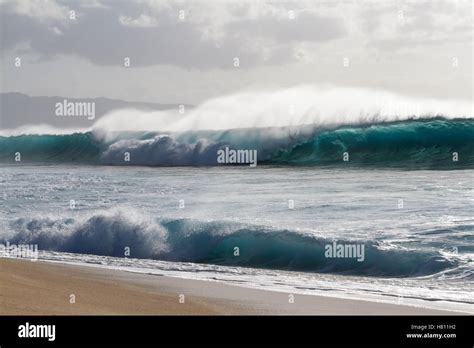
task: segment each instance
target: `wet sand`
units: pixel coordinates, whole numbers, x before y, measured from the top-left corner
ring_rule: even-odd
[[[399,305],[308,295],[294,295],[294,302],[290,303],[289,294],[280,292],[252,289],[216,282],[175,278],[94,267],[22,260],[0,259],[0,315],[234,315],[254,315],[263,314],[292,315],[446,315],[459,313]]]

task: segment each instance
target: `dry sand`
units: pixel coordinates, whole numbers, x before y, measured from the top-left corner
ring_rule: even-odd
[[[175,278],[92,267],[20,260],[0,259],[0,315],[154,315],[174,315],[185,314],[189,315],[238,314],[277,314],[356,315],[423,315],[460,314],[428,309],[372,302],[307,295],[295,295],[295,303],[288,303],[288,293],[251,289],[215,282]],[[75,303],[69,303],[72,293],[75,297]],[[184,295],[184,303],[180,303],[180,295]]]

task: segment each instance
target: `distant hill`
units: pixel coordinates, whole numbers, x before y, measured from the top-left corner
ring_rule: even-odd
[[[56,96],[52,97],[33,97],[20,93],[11,92],[9,93],[0,93],[0,129],[15,128],[20,126],[34,124],[32,125],[45,124],[60,128],[89,127],[97,120],[110,111],[119,109],[130,108],[147,111],[174,109],[178,110],[179,104],[165,104],[138,102],[130,102],[121,100],[105,98],[73,98]],[[55,113],[56,109],[56,103],[62,103],[65,99],[69,102],[95,102],[95,120],[89,120],[85,117],[57,117]]]

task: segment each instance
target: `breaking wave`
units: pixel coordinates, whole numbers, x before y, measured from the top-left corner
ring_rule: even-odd
[[[174,133],[146,132],[121,132],[110,134],[105,138],[98,136],[93,132],[51,135],[30,135],[0,136],[0,163],[15,163],[16,155],[21,153],[21,163],[52,164],[142,165],[146,166],[194,166],[217,165],[217,151],[222,148],[258,150],[258,165],[265,164],[318,166],[359,166],[441,169],[474,168],[474,119],[449,119],[438,117],[430,119],[421,119],[359,125],[342,125],[335,127],[324,127],[313,125],[292,127],[237,129],[216,131],[190,131]],[[128,153],[129,161],[125,160],[124,153]]]
[[[455,270],[460,265],[460,261],[430,249],[405,249],[386,245],[381,242],[372,240],[361,241],[335,240],[301,232],[225,221],[206,222],[189,219],[145,219],[129,211],[116,210],[102,213],[97,213],[84,219],[22,218],[12,221],[9,226],[10,234],[0,237],[3,242],[37,244],[39,249],[64,252],[123,257],[125,248],[130,248],[130,257],[138,258],[274,269],[314,272],[376,276],[405,277],[431,275],[439,272]],[[364,259],[361,263],[355,258],[325,258],[325,247],[334,242],[339,244],[356,243],[364,246]],[[238,246],[238,256],[234,253]]]

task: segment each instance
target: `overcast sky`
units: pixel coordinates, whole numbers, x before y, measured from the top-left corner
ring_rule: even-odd
[[[286,87],[304,84],[371,87],[385,89],[406,95],[462,99],[472,99],[473,29],[472,0],[433,1],[226,1],[209,0],[193,1],[116,1],[86,0],[68,1],[0,0],[2,52],[2,75],[0,79],[2,92],[16,91],[36,96],[105,97],[136,101],[197,104],[209,98],[242,90]],[[15,67],[15,57],[21,57],[21,67]],[[130,67],[124,66],[124,60],[130,57]],[[235,58],[239,58],[239,67],[234,66]]]

